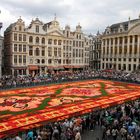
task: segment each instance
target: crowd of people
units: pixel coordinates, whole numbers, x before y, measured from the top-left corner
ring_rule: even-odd
[[[33,77],[30,75],[22,75],[14,77],[15,76],[3,76],[0,81],[0,87],[1,89],[17,87],[30,86],[46,84],[60,82],[71,81],[89,79],[100,78],[116,80],[131,82],[140,83],[140,73],[138,72],[134,72],[128,73],[123,71],[107,70],[97,71],[85,70],[83,71],[59,71],[51,73],[43,74],[38,74]]]
[[[94,134],[94,130],[98,127],[100,128],[100,136],[93,139],[100,140],[139,140],[140,138],[140,100],[135,100],[137,101],[133,101],[105,109],[101,110],[95,110],[92,112],[88,114],[81,116],[70,118],[63,121],[56,122],[52,123],[49,123],[42,127],[31,130],[30,130],[26,133],[24,133],[24,135],[20,136],[16,135],[10,139],[17,140],[66,140],[81,140],[83,134],[87,133],[87,131],[92,131]]]

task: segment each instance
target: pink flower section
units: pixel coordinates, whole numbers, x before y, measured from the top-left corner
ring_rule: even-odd
[[[91,97],[94,96],[101,95],[100,89],[98,88],[66,88],[68,89],[64,89],[61,94],[62,95],[68,95],[83,96],[87,96]]]
[[[113,88],[104,89],[109,93],[107,94],[122,94],[130,92],[128,89],[115,87]]]

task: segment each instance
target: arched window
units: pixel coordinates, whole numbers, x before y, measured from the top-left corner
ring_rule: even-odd
[[[45,44],[45,38],[43,36],[42,40],[42,44]]]
[[[40,60],[38,59],[36,59],[36,64],[40,64]]]
[[[54,45],[57,45],[57,40],[55,38],[54,43]]]
[[[36,56],[39,56],[40,55],[40,51],[39,48],[36,48],[35,52]]]
[[[48,64],[51,64],[52,62],[52,60],[50,59],[48,59]]]
[[[39,44],[39,37],[36,37],[36,43]]]
[[[60,39],[58,42],[58,45],[61,45],[62,43],[62,41]]]
[[[46,63],[45,62],[44,58],[43,60],[42,58],[42,64]]]
[[[29,42],[32,43],[33,41],[33,37],[31,35],[29,38]]]
[[[52,44],[52,39],[49,39],[48,42],[48,44]]]

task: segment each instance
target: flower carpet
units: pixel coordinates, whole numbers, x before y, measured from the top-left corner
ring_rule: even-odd
[[[6,136],[15,132],[22,131],[43,125],[48,122],[52,121],[56,121],[90,112],[95,109],[100,108],[104,108],[115,105],[120,104],[126,101],[134,100],[140,97],[140,86],[138,85],[125,83],[117,82],[102,80],[91,80],[89,81],[84,81],[67,83],[36,87],[19,89],[4,91],[0,91],[0,138]]]

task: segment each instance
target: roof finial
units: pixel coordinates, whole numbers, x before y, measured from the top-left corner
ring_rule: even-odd
[[[54,19],[56,22],[56,12],[54,15]]]
[[[140,13],[139,15],[139,20],[140,18]]]
[[[130,20],[130,15],[129,17],[129,22]]]
[[[98,27],[97,35],[99,35],[100,34],[99,29]]]

